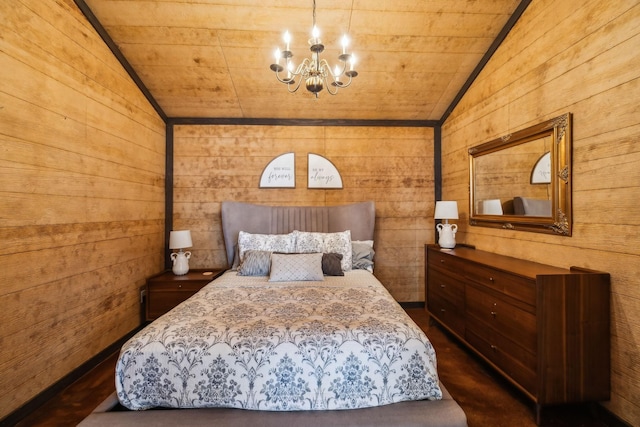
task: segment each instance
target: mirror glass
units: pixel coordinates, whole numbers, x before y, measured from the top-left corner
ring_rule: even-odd
[[[571,114],[566,114],[545,122],[492,141],[470,148],[470,224],[475,225],[557,234],[571,236],[571,158]]]

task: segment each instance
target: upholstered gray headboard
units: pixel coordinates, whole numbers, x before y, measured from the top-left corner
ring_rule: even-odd
[[[284,234],[295,230],[317,232],[338,232],[347,230],[351,231],[352,240],[373,240],[375,224],[375,205],[373,201],[334,206],[269,206],[227,201],[222,203],[221,210],[221,216],[224,240],[227,258],[229,267],[233,264],[234,253],[240,231],[263,234]]]

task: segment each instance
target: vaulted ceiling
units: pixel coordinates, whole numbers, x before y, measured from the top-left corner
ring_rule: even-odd
[[[310,55],[308,41],[312,24],[313,0],[75,0],[83,8],[89,8],[99,26],[104,29],[163,112],[170,118],[306,119],[385,120],[421,120],[440,121],[496,41],[501,39],[528,2],[517,0],[317,0],[316,19],[325,48],[322,56],[333,64],[338,62],[341,38],[346,32],[351,40],[349,48],[357,57],[356,68],[359,74],[350,87],[342,89],[334,97],[323,91],[317,99],[302,86],[296,93],[289,93],[285,85],[278,82],[270,68],[276,47],[284,48],[283,34],[286,29],[292,34],[291,48],[296,64]]]

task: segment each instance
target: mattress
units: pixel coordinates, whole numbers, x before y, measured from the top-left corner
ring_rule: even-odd
[[[414,323],[373,274],[363,270],[346,271],[344,276],[326,276],[323,281],[295,282],[269,282],[269,278],[240,276],[230,270],[195,295],[149,325],[122,346],[116,369],[116,392],[122,405],[135,411],[157,407],[186,408],[218,407],[270,411],[304,411],[366,408],[413,400],[438,400],[443,397],[438,381],[435,351],[421,329]]]

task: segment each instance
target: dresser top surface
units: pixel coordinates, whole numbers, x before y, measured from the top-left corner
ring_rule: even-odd
[[[504,271],[521,275],[527,277],[534,278],[538,275],[563,275],[575,273],[584,273],[584,271],[574,271],[568,268],[562,268],[498,254],[475,249],[470,247],[458,246],[454,249],[449,250],[443,249],[436,245],[427,245],[429,249],[435,253],[451,256]]]

